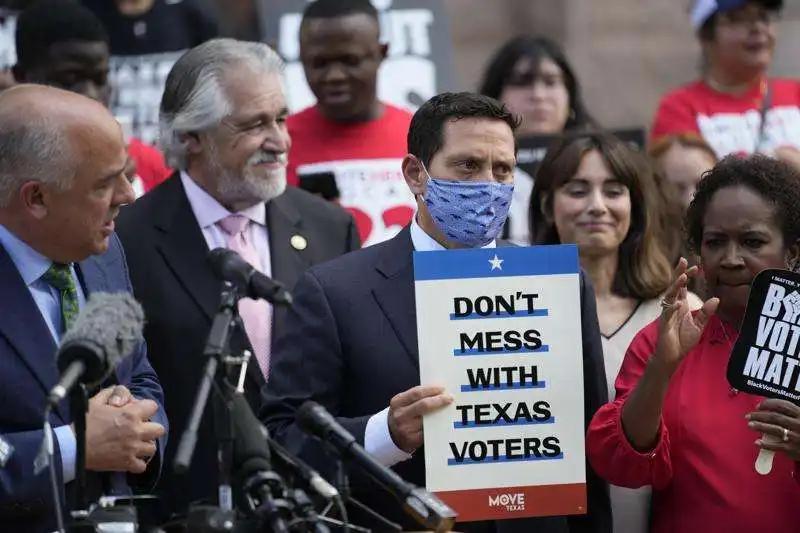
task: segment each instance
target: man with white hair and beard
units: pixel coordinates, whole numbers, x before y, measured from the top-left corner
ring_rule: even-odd
[[[234,250],[261,272],[291,288],[308,267],[358,248],[360,244],[353,218],[340,207],[286,184],[287,155],[291,142],[286,128],[287,106],[282,80],[283,62],[266,44],[216,38],[190,50],[176,62],[167,78],[160,108],[160,144],[169,165],[178,171],[165,182],[124,210],[118,218],[118,232],[126,251],[135,295],[144,307],[147,320],[145,332],[152,364],[161,379],[175,436],[169,443],[164,461],[171,465],[181,433],[186,428],[204,365],[203,350],[220,300],[221,283],[213,274],[207,259],[208,251],[221,246]],[[190,472],[180,476],[165,468],[158,490],[164,517],[185,512],[191,503],[202,500],[216,504],[217,473],[216,442],[210,407],[204,414]],[[281,328],[284,309],[245,298],[238,306],[247,334],[234,335],[230,346],[235,354],[247,348],[253,354],[245,377],[245,395],[254,409],[260,406],[260,390],[268,375],[270,349]]]

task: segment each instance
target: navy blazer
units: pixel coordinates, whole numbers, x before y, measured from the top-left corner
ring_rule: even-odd
[[[269,381],[263,390],[263,401],[260,417],[274,436],[329,477],[331,460],[319,442],[304,435],[294,422],[295,411],[305,400],[313,400],[324,406],[363,446],[366,426],[370,416],[388,407],[391,397],[420,384],[412,254],[414,248],[407,227],[392,239],[311,268],[300,280],[293,291],[294,302],[272,354]],[[611,531],[611,514],[608,487],[587,465],[588,515],[583,516],[509,520],[492,523],[459,523],[458,531],[523,531],[536,533],[577,532],[607,533]],[[587,427],[595,411],[608,400],[594,293],[589,282],[581,273],[581,293],[585,403],[585,423]],[[354,469],[350,473],[352,495],[380,514],[403,525],[406,531],[419,528],[382,489]],[[421,486],[425,485],[424,453],[419,449],[411,458],[392,467],[404,479]],[[353,523],[382,530],[387,529],[355,511],[350,517]]]
[[[49,469],[34,474],[34,461],[40,449],[44,434],[42,428],[46,396],[59,379],[55,356],[57,348],[44,319],[9,254],[0,245],[0,297],[4,310],[0,315],[0,358],[2,365],[0,376],[0,437],[14,447],[7,462],[0,470],[0,522],[4,529],[12,524],[19,531],[51,531],[56,528]],[[95,292],[132,292],[124,253],[117,237],[112,234],[107,252],[99,256],[91,257],[75,266],[86,297]],[[136,398],[154,400],[160,407],[153,420],[168,428],[161,385],[147,358],[145,343],[141,344],[118,364],[113,375],[102,386],[121,384],[126,386]],[[160,473],[161,459],[166,443],[166,435],[158,441],[159,454],[150,462],[147,472],[141,476],[107,475],[103,481],[100,474],[87,473],[88,497],[95,499],[102,495],[91,489],[105,485],[117,491],[132,485],[147,492],[151,491]],[[63,511],[68,515],[72,482],[64,488],[60,451],[55,449],[54,466],[58,476]],[[53,427],[69,424],[74,420],[65,400],[51,412],[50,421]],[[57,449],[58,442],[54,435],[53,439]]]

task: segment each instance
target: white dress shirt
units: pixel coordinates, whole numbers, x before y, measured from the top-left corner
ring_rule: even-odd
[[[387,408],[372,416],[368,421],[365,432],[365,450],[383,465],[388,467],[411,458],[411,454],[399,449],[395,444],[390,434],[388,422],[389,406]],[[444,250],[444,247],[424,231],[417,222],[415,216],[410,225],[410,234],[414,251],[427,251]],[[483,248],[495,248],[497,242],[493,241]]]

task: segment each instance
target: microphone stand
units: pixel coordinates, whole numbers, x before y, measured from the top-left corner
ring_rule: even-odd
[[[350,503],[388,528],[387,531],[403,532],[402,526],[382,516],[355,498],[351,496],[350,492],[349,479],[345,463],[341,456],[335,448],[328,444],[328,451],[333,453],[334,459],[336,465],[335,476],[335,485],[339,493],[337,504],[340,515],[341,522],[337,524],[342,526],[344,533],[348,533],[350,530],[359,531],[370,531],[365,528],[349,523],[349,520],[346,509]],[[328,518],[328,523],[337,523]]]
[[[233,389],[226,381],[225,365],[232,361],[229,352],[230,339],[240,321],[238,314],[239,295],[236,287],[229,282],[225,282],[218,311],[213,321],[203,354],[207,360],[205,369],[189,421],[188,427],[183,434],[177,450],[174,465],[175,470],[180,473],[186,472],[189,468],[196,443],[200,424],[213,384],[216,393],[213,400],[213,422],[217,436],[219,481],[218,508],[203,506],[190,510],[187,522],[202,526],[202,531],[230,531],[236,515],[233,506],[231,479],[234,432],[233,421],[230,413]]]
[[[88,398],[85,384],[79,382],[73,388],[70,394],[70,410],[72,415],[76,440],[76,466],[75,489],[75,508],[79,512],[88,510],[88,502],[86,498],[86,417],[88,410]]]

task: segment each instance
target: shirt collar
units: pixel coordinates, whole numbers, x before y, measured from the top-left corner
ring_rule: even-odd
[[[233,214],[223,206],[214,198],[197,184],[187,173],[182,171],[180,177],[189,202],[201,229],[204,229],[214,225],[225,218]],[[266,226],[266,207],[264,202],[259,203],[237,213],[262,226]]]
[[[413,246],[415,251],[427,251],[444,250],[445,248],[438,242],[424,231],[418,224],[416,214],[410,225],[410,232]],[[481,248],[496,248],[496,241],[493,241]]]
[[[9,255],[27,286],[31,285],[41,278],[47,271],[54,262],[35,250],[15,235],[2,225],[0,225],[0,243]]]

